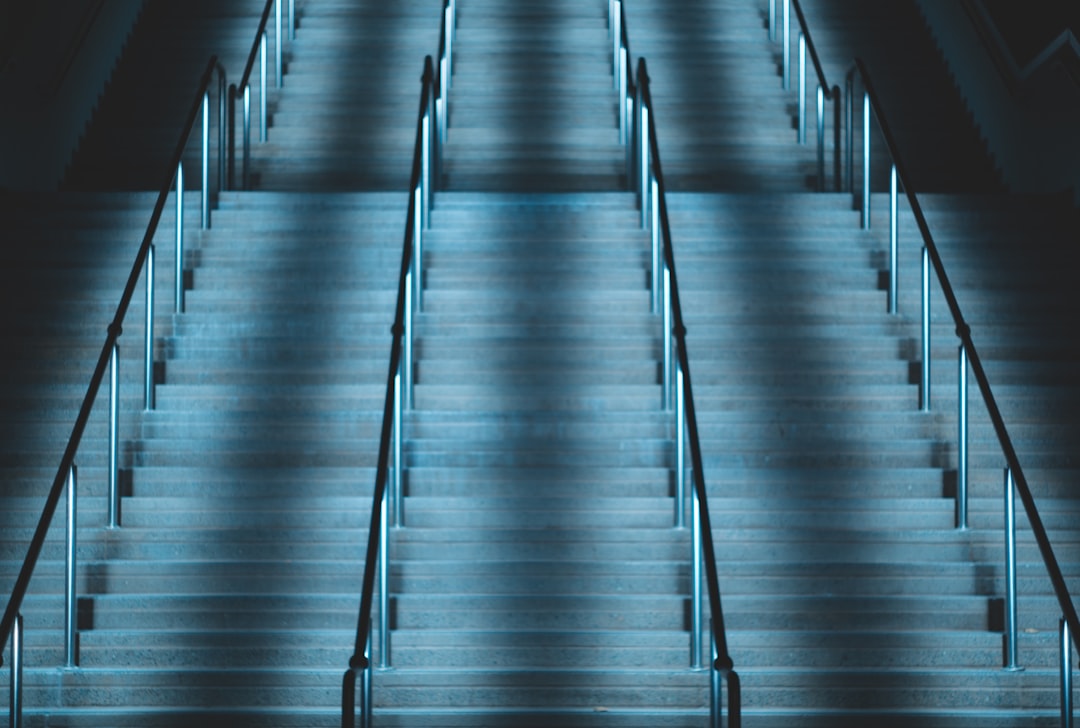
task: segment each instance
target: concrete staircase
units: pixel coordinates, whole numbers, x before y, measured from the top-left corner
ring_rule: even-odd
[[[460,0],[446,167],[425,241],[424,310],[417,315],[415,408],[407,416],[405,525],[391,533],[392,669],[375,671],[375,723],[390,726],[699,726],[708,716],[708,673],[689,669],[689,532],[673,529],[673,416],[660,408],[660,320],[649,312],[648,240],[625,182],[602,1],[527,6]],[[934,412],[917,412],[917,241],[911,219],[902,219],[901,315],[884,313],[885,201],[874,196],[874,229],[862,233],[849,197],[805,193],[814,153],[794,144],[789,97],[780,92],[760,7],[736,3],[666,12],[648,1],[628,8],[632,49],[650,60],[665,169],[675,190],[669,200],[731,651],[743,679],[746,726],[1046,726],[1057,723],[1056,611],[1037,552],[1021,519],[1021,673],[1004,672],[993,600],[1002,595],[1000,451],[972,393],[972,529],[953,529],[955,346],[943,302],[934,298]],[[223,194],[211,230],[189,236],[187,313],[171,314],[170,213],[159,231],[158,409],[125,417],[123,528],[105,531],[105,416],[96,411],[81,454],[80,669],[61,671],[62,531],[56,525],[27,600],[28,725],[339,725],[340,682],[355,625],[382,407],[421,57],[437,47],[437,9],[303,1],[285,89],[273,98],[271,142],[255,149],[256,192]],[[7,196],[3,210],[23,245],[4,247],[5,334],[17,355],[5,360],[1,590],[12,582],[152,203],[148,193],[68,193],[46,197]],[[1075,238],[1076,220],[1052,201],[942,194],[925,196],[928,213],[1072,586],[1080,589],[1080,549],[1072,491],[1076,346],[1036,322],[1074,320],[1066,265],[1051,278],[1018,243],[1036,235],[1045,256]],[[150,188],[160,182],[154,131],[117,157],[108,100],[70,174],[70,187]],[[125,410],[141,410],[139,296],[122,339]],[[255,15],[233,43],[245,53]],[[195,19],[175,36],[204,34]]]

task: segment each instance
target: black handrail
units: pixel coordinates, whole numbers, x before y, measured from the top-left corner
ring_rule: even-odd
[[[81,406],[52,486],[0,624],[0,648],[6,645],[25,596],[54,514],[70,471],[116,343],[121,334],[123,321],[132,299],[167,199],[171,192],[174,178],[214,72],[218,65],[217,56],[212,56],[208,62],[170,162],[146,231],[136,257],[113,320],[108,327],[106,339]],[[2,665],[2,651],[0,651],[0,665]]]
[[[1063,615],[1068,624],[1075,643],[1080,637],[1080,620],[1020,463],[971,335],[970,327],[965,320],[919,201],[912,187],[896,141],[870,77],[867,67],[861,58],[856,58],[854,67],[860,77],[897,173],[898,179],[904,190],[956,327],[956,333],[967,353],[970,364],[992,424],[1007,463],[1012,473],[1015,486],[1023,504]]]
[[[381,501],[385,498],[394,412],[394,381],[400,365],[405,327],[406,281],[412,262],[414,231],[416,217],[413,213],[422,169],[423,139],[423,121],[428,111],[435,80],[432,57],[426,56],[424,62],[421,97],[419,107],[402,257],[394,322],[391,331],[393,336],[376,474],[360,604],[354,650],[343,678],[342,726],[351,726],[355,710],[355,685],[357,672],[369,668],[369,660],[365,653],[369,637],[381,524]]]
[[[683,374],[687,433],[690,446],[694,484],[699,503],[699,519],[701,524],[702,544],[709,601],[712,618],[712,633],[717,655],[712,667],[725,676],[728,683],[729,728],[739,728],[741,721],[741,695],[740,680],[728,650],[704,475],[703,460],[692,389],[689,358],[686,342],[686,329],[682,315],[666,199],[666,189],[659,152],[656,117],[652,104],[646,61],[642,58],[638,62],[637,79],[643,103],[650,111],[649,145],[659,204],[659,213],[664,257],[670,276],[671,303],[673,332],[678,344],[678,355]]]

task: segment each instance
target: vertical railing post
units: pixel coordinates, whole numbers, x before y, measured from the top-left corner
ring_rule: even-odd
[[[1060,642],[1059,647],[1060,687],[1061,691],[1061,728],[1073,728],[1072,691],[1072,642],[1068,621],[1064,617],[1060,620],[1059,629]]]
[[[776,0],[769,0],[768,15],[769,40],[774,43],[776,39],[777,10],[776,7]]]
[[[692,505],[691,522],[692,535],[691,574],[691,635],[690,656],[691,668],[699,670],[702,666],[702,541],[699,495],[696,488],[691,488]]]
[[[612,33],[612,63],[614,88],[619,88],[619,80],[618,76],[620,63],[621,29],[622,16],[621,7],[621,0],[614,0],[612,7],[612,21],[611,25]]]
[[[420,313],[423,309],[422,299],[423,255],[423,235],[424,225],[423,202],[423,191],[419,184],[414,193],[414,238],[413,265],[415,273],[413,280],[415,291],[415,310]]]
[[[250,148],[251,126],[250,82],[243,88],[243,149],[242,172],[242,187],[245,191],[250,189]]]
[[[393,431],[394,453],[394,476],[392,494],[394,505],[393,511],[394,515],[393,523],[397,528],[403,526],[403,469],[402,446],[402,381],[401,364],[399,364],[399,371],[395,374],[394,383],[394,418]]]
[[[288,9],[288,16],[289,38],[290,41],[295,40],[296,21],[295,10],[295,0],[289,0]]]
[[[843,191],[842,164],[842,125],[843,97],[839,85],[833,85],[831,93],[831,98],[833,105],[833,168],[834,181],[833,190],[838,193]]]
[[[17,612],[11,635],[10,695],[9,712],[10,719],[8,724],[13,728],[22,728],[23,641],[23,618],[21,613]]]
[[[144,353],[145,365],[145,391],[144,404],[146,411],[155,409],[154,372],[154,307],[155,247],[152,243],[149,247],[146,262],[146,297]]]
[[[651,177],[649,154],[650,145],[649,110],[643,102],[641,106],[640,157],[640,187],[642,223],[643,230],[648,223],[648,211],[649,189]],[[641,81],[639,78],[639,86]]]
[[[201,173],[201,229],[206,230],[210,225],[210,217],[209,148],[210,143],[209,138],[209,92],[206,91],[203,98],[202,123]]]
[[[1005,468],[1005,556],[1006,560],[1005,583],[1006,590],[1005,607],[1005,633],[1004,637],[1005,669],[1012,671],[1023,670],[1018,664],[1017,655],[1018,651],[1017,640],[1018,629],[1017,600],[1016,539],[1015,528],[1015,487],[1011,468]]]
[[[846,150],[846,168],[848,191],[853,196],[855,192],[854,163],[854,110],[855,100],[854,89],[855,83],[854,74],[850,73],[846,79],[846,95],[845,100],[846,116],[846,138],[845,142]]]
[[[782,72],[783,86],[784,90],[790,90],[790,0],[783,0],[783,13],[782,60],[783,68]]]
[[[362,671],[361,676],[361,699],[362,703],[361,714],[361,724],[362,728],[371,728],[372,724],[373,709],[372,684],[372,663],[371,659],[372,651],[372,631],[369,624],[367,639],[365,645],[365,666]]]
[[[184,271],[184,227],[183,223],[184,209],[184,187],[185,189],[183,166],[182,162],[178,164],[176,175],[176,191],[175,210],[176,214],[175,229],[175,261],[174,290],[175,313],[182,313],[184,309],[184,287],[183,283]]]
[[[683,371],[681,365],[681,359],[676,359],[676,425],[675,432],[676,460],[674,488],[674,526],[679,529],[685,528],[685,420]]]
[[[267,47],[268,43],[266,30],[264,30],[261,37],[260,50],[260,143],[266,143],[268,138],[267,103],[268,72],[267,65]]]
[[[806,42],[805,35],[800,31],[798,46],[798,110],[797,141],[801,145],[806,143]]]
[[[619,105],[619,118],[620,144],[626,145],[628,137],[628,111],[626,102],[627,94],[627,73],[629,61],[626,49],[620,46],[618,61],[618,66],[616,70],[617,77],[617,97]]]
[[[826,188],[825,171],[825,132],[824,109],[824,90],[820,83],[817,87],[816,100],[817,144],[818,186],[818,191],[824,192]]]
[[[862,211],[862,230],[869,230],[871,226],[870,211],[870,169],[871,165],[870,152],[870,103],[869,94],[864,92],[863,100],[863,191],[861,203]]]
[[[218,174],[217,187],[218,193],[229,188],[231,182],[228,178],[229,148],[229,137],[227,129],[232,120],[227,115],[230,111],[230,102],[231,96],[228,90],[227,80],[223,68],[219,64],[218,113]]]
[[[665,262],[663,270],[663,299],[662,308],[663,325],[662,344],[663,349],[662,370],[663,375],[662,396],[662,406],[665,411],[670,411],[671,407],[672,379],[672,323],[670,271]]]
[[[282,22],[282,15],[281,0],[275,0],[275,74],[276,88],[281,89],[283,84]]]
[[[401,368],[403,394],[402,399],[403,409],[411,409],[413,402],[413,305],[412,301],[413,295],[413,287],[412,282],[415,275],[415,258],[406,274],[404,312],[404,329],[402,346],[403,352]]]
[[[652,204],[651,227],[652,257],[652,275],[653,313],[659,313],[662,305],[662,275],[661,271],[664,266],[661,245],[661,234],[659,222],[659,204]],[[650,198],[654,201],[658,199],[658,182],[654,179],[651,185],[651,193]]]
[[[238,88],[234,85],[229,85],[227,93],[227,132],[226,177],[225,188],[231,190],[236,189],[235,176],[236,147],[235,110]]]
[[[922,250],[922,284],[921,288],[922,306],[922,355],[920,385],[920,409],[925,412],[929,412],[931,408],[931,384],[930,379],[931,357],[930,296],[930,265],[928,249],[924,246]]]
[[[456,4],[455,0],[451,0],[444,12],[445,34],[445,67],[441,69],[444,73],[444,82],[447,92],[451,88],[452,80],[454,32],[454,28],[456,21]]]
[[[898,311],[898,180],[896,165],[892,164],[890,175],[890,235],[889,268],[888,312],[895,315]]]
[[[69,472],[67,482],[66,539],[65,564],[65,668],[73,668],[77,666],[77,593],[76,589],[77,513],[77,467],[73,464]]]
[[[430,104],[426,109],[422,121],[421,174],[420,182],[421,198],[421,224],[424,229],[429,228],[429,215],[432,203],[431,176],[431,109]]]
[[[381,514],[379,540],[379,586],[380,598],[379,631],[380,648],[379,667],[384,668],[390,667],[390,618],[389,595],[389,559],[388,506],[385,491],[380,506]]]
[[[968,526],[968,387],[967,383],[968,367],[968,358],[965,344],[961,343],[959,347],[958,364],[958,463],[956,501],[956,528],[960,530],[966,530]]]
[[[113,530],[119,526],[119,505],[120,499],[118,474],[119,452],[119,345],[114,343],[110,358],[109,425],[109,434],[108,457],[109,463],[108,486],[109,490],[108,517],[108,527]]]
[[[722,689],[720,672],[716,667],[716,663],[719,657],[714,631],[710,619],[710,663],[709,667],[710,677],[710,728],[722,728]],[[729,705],[729,715],[731,710]]]

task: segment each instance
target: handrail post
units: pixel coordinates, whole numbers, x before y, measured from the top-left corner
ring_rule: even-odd
[[[234,84],[230,84],[227,93],[227,143],[225,188],[229,190],[235,189],[236,133],[235,111],[236,101],[239,91]]]
[[[834,191],[839,193],[843,190],[842,171],[842,142],[841,138],[842,124],[841,116],[843,108],[843,98],[839,85],[834,85],[831,92],[833,105],[833,143]]]
[[[77,511],[77,467],[73,464],[68,474],[67,485],[66,539],[65,562],[65,667],[71,669],[77,667],[77,593],[76,589]]]
[[[692,669],[702,669],[702,663],[702,533],[700,501],[697,488],[692,489],[691,538],[691,582],[691,629],[690,660]]]
[[[956,498],[956,529],[965,531],[968,527],[968,376],[968,358],[965,344],[961,343],[959,347],[958,366],[958,464]]]
[[[399,527],[404,525],[402,496],[403,498],[402,431],[402,378],[400,369],[395,375],[394,384],[394,429],[393,433],[394,439],[394,482],[392,492],[394,504],[394,526]]]
[[[422,311],[423,243],[423,233],[424,225],[422,184],[418,184],[414,197],[414,242],[413,263],[415,274],[413,281],[415,288],[415,305],[417,313]]]
[[[1005,530],[1006,564],[1005,585],[1006,589],[1005,610],[1005,633],[1004,637],[1005,669],[1011,671],[1018,671],[1024,669],[1018,666],[1017,649],[1018,618],[1017,613],[1017,587],[1015,513],[1015,486],[1011,469],[1005,468]]]
[[[175,230],[175,313],[182,313],[184,309],[184,287],[183,283],[184,271],[184,227],[183,223],[184,207],[184,175],[182,161],[177,167],[176,176],[176,192],[175,209],[176,213]]]
[[[154,370],[154,303],[155,247],[152,243],[148,249],[146,264],[146,297],[144,357],[145,361],[145,386],[144,409],[149,410],[155,409]]]
[[[1059,656],[1061,699],[1061,728],[1072,728],[1073,724],[1072,695],[1072,641],[1068,621],[1062,616],[1059,625],[1060,642],[1059,646],[1060,652]]]
[[[869,230],[871,226],[870,211],[870,104],[869,93],[864,92],[863,97],[863,173],[862,220],[862,230]]]
[[[818,176],[818,192],[824,192],[826,188],[825,169],[825,131],[824,108],[824,90],[820,83],[817,87],[816,100],[817,122],[817,154]]]
[[[890,237],[889,270],[888,313],[895,315],[898,311],[898,179],[896,165],[891,165],[890,180]]]
[[[445,36],[445,58],[440,60],[445,62],[445,66],[440,69],[440,78],[446,90],[449,91],[451,87],[453,43],[454,27],[456,20],[456,3],[452,0],[447,5],[444,12]]]
[[[206,230],[210,225],[210,195],[209,172],[209,92],[205,91],[203,99],[202,127],[201,168],[202,183],[201,190],[201,229]]]
[[[846,81],[846,95],[845,99],[846,115],[846,138],[845,143],[846,147],[847,187],[849,193],[854,196],[855,190],[854,165],[854,110],[855,98],[854,89],[855,85],[854,70],[848,74]]]
[[[413,293],[413,287],[412,283],[415,267],[415,260],[406,275],[404,291],[405,300],[404,305],[404,328],[401,373],[403,377],[402,390],[403,388],[402,404],[404,409],[411,409],[413,400],[413,377],[412,373],[413,339],[412,333],[413,307],[412,301]]]
[[[664,265],[661,249],[661,235],[659,217],[659,205],[652,205],[651,228],[652,252],[652,308],[654,313],[659,313],[662,305],[662,275],[661,270]],[[651,197],[654,201],[658,196],[658,182],[654,179],[651,186]]]
[[[618,90],[617,97],[619,105],[619,116],[620,144],[626,145],[627,139],[628,113],[626,100],[627,98],[627,73],[629,61],[625,47],[620,47],[618,58],[618,68],[615,70],[618,75],[617,84]]]
[[[649,153],[649,140],[650,136],[649,121],[649,108],[642,102],[641,107],[640,156],[640,188],[642,223],[642,229],[646,227],[648,220],[648,213],[649,189],[651,177]]]
[[[776,0],[769,0],[769,9],[768,22],[769,40],[774,43],[776,39],[776,21],[777,17]]]
[[[678,529],[685,529],[685,420],[683,372],[678,358],[676,364],[676,443],[676,464],[674,476],[674,526]]]
[[[251,123],[250,83],[244,86],[243,95],[243,149],[242,172],[242,189],[246,191],[250,189],[250,147]]]
[[[924,412],[929,412],[931,408],[931,385],[930,378],[931,356],[930,299],[930,265],[928,249],[924,246],[922,250],[922,284],[921,288],[922,308],[922,355],[920,385],[920,409]]]
[[[421,197],[421,218],[422,228],[427,229],[430,224],[430,212],[433,198],[430,181],[431,169],[431,108],[430,105],[423,116],[422,125],[422,168],[420,181]]]
[[[119,345],[114,342],[110,359],[109,425],[109,444],[108,449],[109,465],[108,484],[109,482],[108,528],[113,529],[119,527],[119,503],[120,499],[118,473],[119,413]]]
[[[614,0],[611,6],[612,10],[611,22],[612,32],[612,55],[613,83],[615,88],[619,89],[619,78],[618,78],[620,62],[621,30],[622,15],[621,6],[621,0]]]
[[[801,32],[799,33],[798,72],[798,111],[797,140],[800,145],[806,144],[806,42],[805,35]]]
[[[671,407],[672,373],[672,320],[670,271],[665,262],[663,273],[663,328],[662,343],[663,349],[662,370],[663,374],[662,395],[662,407],[664,411],[670,411]]]
[[[390,618],[389,595],[389,544],[387,499],[384,491],[380,506],[381,513],[379,541],[379,590],[380,594],[379,633],[380,644],[379,659],[379,667],[384,668],[390,667]]]
[[[229,91],[225,72],[223,67],[218,65],[218,76],[219,80],[218,89],[218,174],[217,186],[218,194],[222,191],[230,188],[231,183],[228,178],[228,159],[231,152],[229,148],[229,136],[226,129],[230,125],[231,119],[227,119],[227,114],[231,115],[231,95]]]
[[[22,696],[23,674],[23,614],[17,613],[11,635],[10,699],[9,708],[9,725],[13,728],[22,728]]]
[[[281,89],[283,86],[283,67],[282,38],[282,15],[281,0],[275,0],[275,26],[276,30],[275,53],[276,88]]]
[[[267,56],[267,47],[268,43],[266,30],[264,30],[261,37],[260,52],[260,143],[266,143],[268,138],[267,105],[267,87],[268,83]]]
[[[719,656],[714,633],[710,619],[710,664],[709,668],[710,676],[710,728],[722,728],[722,696],[720,671],[715,667]]]
[[[783,69],[782,73],[783,85],[784,90],[790,90],[790,0],[783,0],[783,38],[782,59]]]

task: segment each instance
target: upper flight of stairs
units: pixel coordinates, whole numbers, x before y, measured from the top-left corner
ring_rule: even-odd
[[[625,188],[625,151],[618,141],[618,109],[611,67],[605,3],[561,1],[542,3],[507,3],[494,0],[473,0],[459,3],[443,182],[448,190],[519,191],[611,191]]]
[[[407,415],[405,526],[391,532],[392,669],[375,671],[375,723],[390,726],[699,726],[708,714],[708,673],[689,669],[689,532],[673,529],[674,415],[660,410],[660,319],[649,313],[648,239],[626,186],[603,2],[527,6],[460,0],[446,166],[425,242],[424,310],[417,315],[415,408]],[[122,336],[124,526],[105,531],[105,412],[99,402],[80,454],[81,668],[61,671],[62,528],[57,520],[26,604],[29,725],[339,725],[340,682],[355,625],[370,508],[422,58],[437,49],[438,6],[305,1],[283,91],[272,92],[270,143],[253,145],[255,192],[223,194],[210,232],[196,233],[197,209],[189,192],[187,313],[171,314],[171,204],[158,231],[158,410],[141,414],[141,284]],[[814,147],[795,145],[792,96],[782,92],[761,3],[724,2],[722,8],[692,3],[674,13],[648,1],[627,7],[632,51],[649,59],[669,198],[730,647],[743,681],[746,726],[1043,726],[1057,723],[1056,606],[1031,536],[1020,518],[1021,673],[1004,673],[991,600],[1002,597],[1001,452],[972,390],[972,530],[955,532],[950,488],[955,464],[955,335],[939,294],[934,293],[934,411],[920,414],[911,367],[918,362],[918,235],[909,214],[902,217],[901,315],[885,314],[886,200],[873,197],[874,229],[862,233],[849,197],[808,194]],[[12,583],[152,204],[151,193],[92,193],[5,198],[5,216],[20,243],[4,245],[5,371],[1,590]],[[1052,201],[933,193],[922,198],[1072,588],[1079,589],[1073,368],[1069,266],[1044,267],[1075,238],[1076,219]],[[67,179],[69,189],[149,189],[159,184],[195,76],[211,52],[221,52],[235,81],[262,3],[235,0],[149,9]],[[855,18],[806,2],[827,63],[841,63]],[[927,167],[928,189],[982,189],[980,167],[965,156],[967,176]],[[163,92],[140,110],[131,105],[150,83]]]

